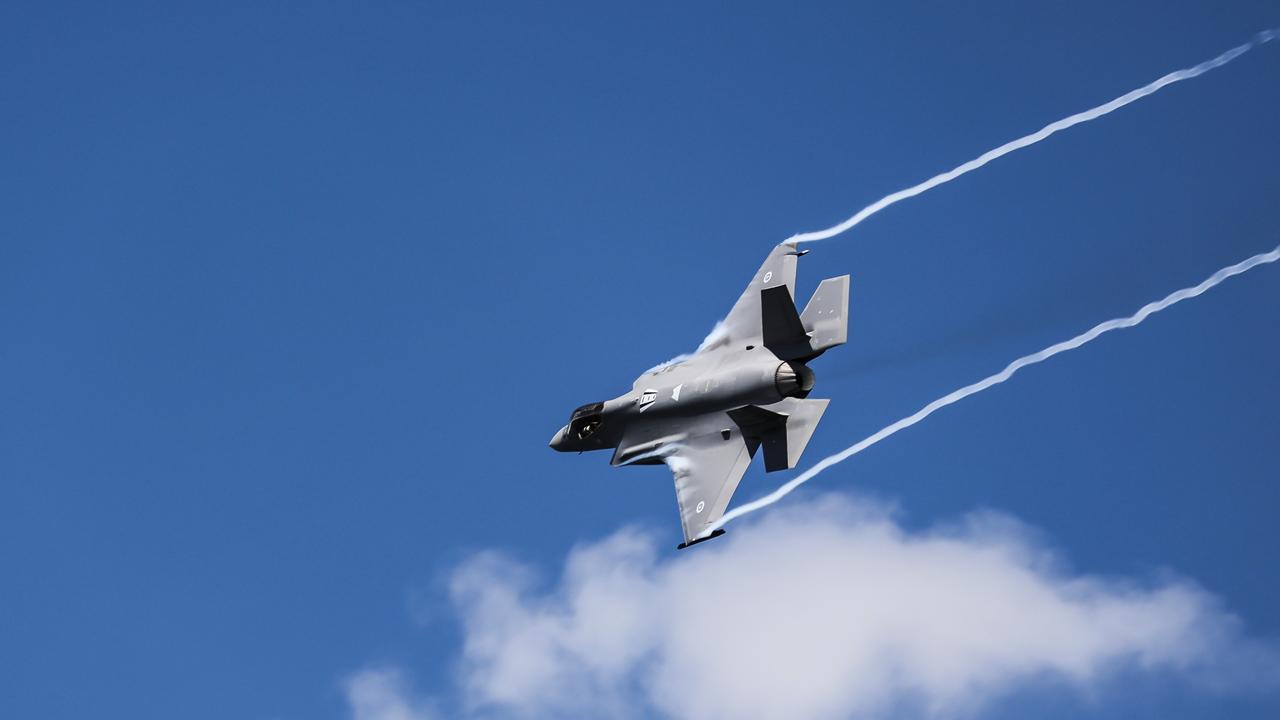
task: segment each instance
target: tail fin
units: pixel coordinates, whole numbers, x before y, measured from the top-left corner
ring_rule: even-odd
[[[806,399],[788,398],[773,406],[788,414],[786,425],[786,468],[793,468],[798,464],[799,460],[830,401],[826,399]]]
[[[748,406],[728,411],[728,415],[739,426],[752,457],[761,446],[764,450],[766,472],[795,468],[829,402],[825,399],[805,399],[787,398],[780,402],[770,405],[768,409],[756,406]]]
[[[811,354],[810,337],[796,309],[789,290],[785,285],[760,291],[761,309],[761,327],[762,343],[781,359],[787,360],[802,358]]]
[[[847,339],[847,314],[850,276],[846,275],[822,281],[810,300],[802,314],[798,314],[787,286],[779,286],[760,291],[762,343],[781,359],[806,361],[814,358],[831,348],[845,343]]]
[[[805,330],[809,333],[811,353],[815,357],[830,348],[843,344],[847,341],[848,304],[850,275],[844,275],[839,277],[826,279],[821,282],[800,316],[800,320]]]

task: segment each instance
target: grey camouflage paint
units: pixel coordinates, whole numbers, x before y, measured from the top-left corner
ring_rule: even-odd
[[[823,280],[801,314],[793,304],[797,258],[807,253],[787,241],[774,248],[730,311],[696,352],[651,369],[637,378],[630,391],[613,399],[580,407],[552,439],[549,446],[564,453],[614,449],[611,465],[666,463],[673,474],[684,537],[681,548],[719,534],[708,533],[706,528],[722,516],[753,457],[763,449],[767,472],[795,467],[829,401],[809,398],[815,376],[806,363],[847,340],[849,275]]]

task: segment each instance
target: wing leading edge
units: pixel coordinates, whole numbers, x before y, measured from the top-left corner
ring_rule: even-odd
[[[613,465],[665,463],[673,474],[684,539],[683,547],[701,539],[707,528],[722,516],[751,460],[757,446],[749,446],[740,429],[725,412],[714,412],[699,416],[632,424],[626,431],[614,456]]]
[[[741,480],[758,449],[764,448],[766,471],[794,468],[827,406],[828,400],[789,399],[765,407],[747,406],[728,412],[715,412],[695,417],[638,424],[629,427],[615,453],[613,464],[646,464],[665,463],[672,472],[684,538],[681,548],[721,534],[721,529],[709,534],[708,529],[723,516]]]
[[[775,246],[723,321],[726,339],[738,344],[761,341],[762,335],[762,309],[761,293],[766,290],[785,287],[788,296],[793,298],[795,293],[796,258],[808,251],[797,250],[795,246],[785,242]]]
[[[753,453],[738,430],[725,413],[716,413],[723,420],[714,424],[723,426],[710,432],[690,436],[663,459],[673,475],[679,512],[685,540],[682,548],[706,538],[707,528],[723,516],[731,499],[752,459]]]

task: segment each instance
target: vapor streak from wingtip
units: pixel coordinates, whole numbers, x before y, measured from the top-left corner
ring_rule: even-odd
[[[1015,151],[1039,142],[1060,131],[1103,116],[1154,93],[1171,84],[1196,77],[1230,62],[1253,48],[1271,41],[1280,35],[1280,29],[1269,29],[1256,34],[1250,41],[1226,51],[1216,57],[1189,68],[1172,72],[1150,83],[1103,104],[1056,121],[1031,134],[1018,138],[986,152],[974,159],[913,186],[890,194],[867,206],[845,221],[824,230],[796,234],[789,238],[789,242],[806,242],[826,239],[845,232],[876,213],[903,200],[916,196],[984,166],[994,160]]]
[[[1147,304],[1131,316],[1106,321],[1077,336],[1015,360],[1000,372],[950,393],[928,404],[915,413],[892,424],[840,452],[823,459],[807,470],[769,494],[732,510],[706,529],[704,537],[734,519],[769,506],[777,502],[801,485],[827,469],[857,454],[902,430],[917,424],[938,410],[1006,381],[1022,368],[1042,362],[1058,354],[1081,347],[1108,332],[1136,326],[1152,315],[1185,300],[1197,297],[1230,277],[1243,273],[1257,266],[1280,261],[1280,246],[1269,252],[1258,254],[1238,263],[1221,269],[1197,285],[1175,291],[1161,300]]]

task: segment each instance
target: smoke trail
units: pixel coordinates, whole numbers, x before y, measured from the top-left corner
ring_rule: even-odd
[[[1257,46],[1264,44],[1280,36],[1280,28],[1260,32],[1249,41],[1195,66],[1170,73],[1140,88],[1131,91],[1106,103],[1049,124],[1034,133],[1016,139],[989,151],[953,169],[935,176],[921,183],[886,196],[859,211],[847,220],[827,229],[793,235],[789,240],[795,242],[815,241],[829,238],[847,231],[872,215],[902,200],[913,197],[977,169],[994,160],[1017,150],[1039,142],[1060,131],[1105,115],[1158,91],[1171,84],[1196,77],[1228,63]]]
[[[1175,291],[1160,301],[1147,304],[1132,316],[1106,321],[1075,337],[1013,361],[1001,372],[959,389],[930,403],[915,413],[892,424],[844,450],[826,458],[768,495],[736,508],[708,527],[702,535],[707,535],[734,519],[776,503],[799,486],[828,468],[849,458],[900,431],[918,423],[940,409],[1006,381],[1022,368],[1039,363],[1061,353],[1078,348],[1109,331],[1136,326],[1150,316],[1184,300],[1196,297],[1231,277],[1245,272],[1257,266],[1280,260],[1280,246],[1269,252],[1256,255],[1236,264],[1221,269],[1196,286]]]

